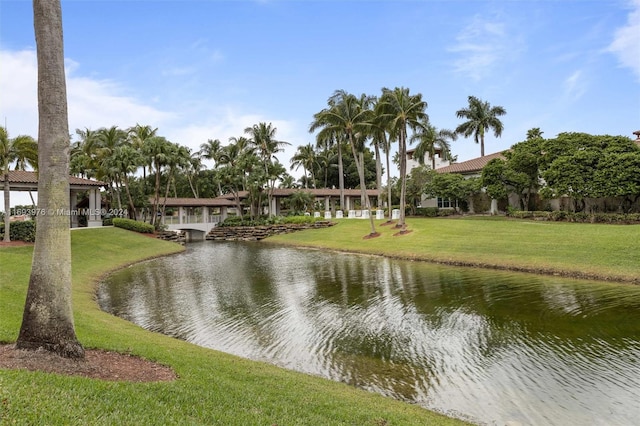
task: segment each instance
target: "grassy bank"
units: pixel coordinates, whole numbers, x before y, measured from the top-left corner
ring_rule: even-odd
[[[314,230],[274,237],[264,241],[365,253],[459,265],[477,266],[579,277],[640,283],[640,225],[612,225],[512,220],[499,217],[471,217],[452,219],[409,219],[407,223],[410,233],[400,236],[394,236],[398,230],[393,226],[380,226],[384,221],[376,221],[380,237],[372,239],[362,239],[369,231],[369,222],[365,220],[338,220],[338,225],[327,229]]]
[[[461,423],[412,405],[396,401],[327,380],[277,368],[267,364],[250,361],[199,347],[149,331],[100,311],[95,301],[95,286],[100,277],[111,270],[139,260],[182,250],[179,246],[115,228],[73,231],[72,236],[74,309],[78,336],[86,347],[129,352],[171,366],[177,373],[180,379],[166,383],[136,383],[110,382],[35,372],[0,370],[0,424],[90,424],[94,425],[107,424],[153,425],[158,424],[282,425],[416,425]],[[28,282],[32,248],[28,247],[0,248],[0,342],[13,342],[17,336]]]

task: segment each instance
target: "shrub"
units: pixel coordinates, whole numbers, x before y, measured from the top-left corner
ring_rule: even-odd
[[[295,216],[279,216],[265,217],[255,220],[247,219],[243,219],[238,216],[229,216],[217,226],[220,227],[239,227],[243,226],[245,227],[262,226],[278,224],[295,224],[312,223],[324,220],[323,218],[316,218],[312,216],[300,215]]]
[[[13,241],[35,242],[35,236],[36,222],[32,220],[28,221],[23,221],[11,222],[10,229],[10,239]],[[0,223],[0,238],[4,238],[4,223]]]
[[[136,221],[131,219],[117,218],[113,218],[112,221],[114,226],[133,231],[141,233],[153,233],[155,229],[153,225],[143,222]]]

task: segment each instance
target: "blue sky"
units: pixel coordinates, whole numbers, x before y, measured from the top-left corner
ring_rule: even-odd
[[[421,93],[428,104],[428,114],[435,127],[454,129],[460,122],[454,112],[466,105],[470,94],[507,109],[502,138],[487,137],[486,153],[505,149],[524,139],[527,129],[539,126],[547,138],[568,131],[631,136],[640,126],[640,0],[599,0],[483,1],[479,0],[421,1],[289,1],[285,0],[191,1],[117,1],[62,1],[67,68],[70,128],[129,127],[137,123],[153,125],[170,140],[196,149],[208,139],[218,138],[225,144],[231,136],[241,136],[244,128],[260,121],[272,122],[278,129],[278,137],[293,144],[278,159],[287,166],[296,146],[315,141],[308,130],[313,114],[325,107],[327,98],[337,89],[377,95],[382,87],[404,86]],[[6,123],[11,137],[24,133],[37,137],[35,45],[30,0],[0,0],[0,118]],[[480,148],[472,140],[458,139],[451,148],[460,161],[479,156]]]

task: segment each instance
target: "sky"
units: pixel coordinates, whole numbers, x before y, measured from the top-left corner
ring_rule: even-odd
[[[502,137],[486,136],[486,154],[506,149],[525,138],[527,130],[538,126],[549,139],[564,131],[630,136],[640,128],[640,0],[393,0],[233,0],[62,0],[70,131],[116,126],[125,129],[138,123],[158,128],[158,134],[195,151],[209,139],[218,139],[225,145],[230,137],[242,136],[245,128],[262,121],[275,125],[278,139],[292,143],[278,158],[286,167],[297,146],[316,141],[308,131],[313,115],[323,109],[336,89],[357,94],[379,95],[382,88],[406,87],[424,97],[431,123],[440,129],[454,129],[462,122],[454,113],[467,105],[469,94],[506,109]],[[37,138],[37,73],[31,0],[0,0],[0,119],[12,138],[25,133]],[[452,144],[452,153],[461,161],[480,156],[480,147],[471,139],[460,138]]]

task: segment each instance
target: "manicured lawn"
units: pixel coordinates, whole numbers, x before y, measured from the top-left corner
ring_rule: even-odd
[[[182,424],[257,425],[403,425],[458,424],[462,422],[441,416],[415,406],[356,389],[346,385],[209,350],[158,334],[146,331],[132,324],[100,311],[95,301],[95,286],[100,277],[114,269],[139,260],[182,250],[180,246],[115,228],[72,231],[74,312],[78,337],[86,347],[129,352],[171,366],[180,377],[175,382],[139,384],[103,381],[35,372],[0,370],[0,424],[95,425],[105,424],[130,425]],[[14,342],[17,336],[28,282],[32,247],[0,248],[0,342]]]
[[[588,278],[610,279],[640,283],[640,225],[613,225],[511,220],[500,217],[485,217],[478,216],[465,218],[409,218],[407,222],[410,233],[400,236],[393,236],[399,231],[393,226],[379,226],[385,221],[376,221],[377,229],[381,236],[373,239],[363,239],[369,232],[369,220],[337,219],[338,224],[334,227],[272,237],[264,241],[366,253],[463,265],[516,269],[533,272],[555,273]]]

